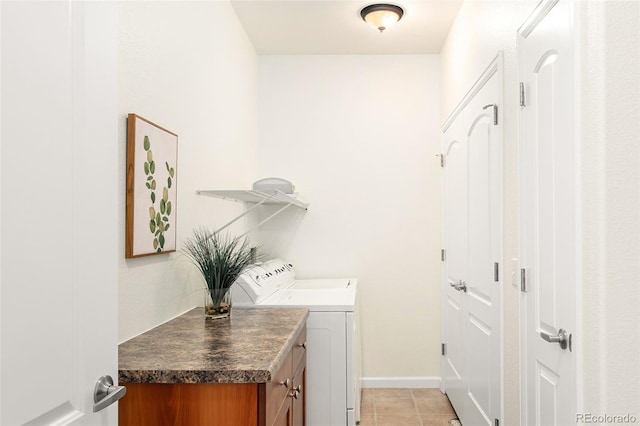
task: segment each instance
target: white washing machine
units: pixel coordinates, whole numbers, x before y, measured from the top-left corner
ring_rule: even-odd
[[[307,323],[307,370],[306,421],[308,426],[354,426],[360,419],[360,394],[361,360],[360,325],[357,304],[357,278],[296,280],[293,266],[277,258],[252,267],[237,280],[232,289],[233,306],[270,307],[307,307],[310,313]]]

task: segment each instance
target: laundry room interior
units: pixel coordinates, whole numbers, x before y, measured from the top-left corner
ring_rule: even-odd
[[[0,424],[155,425],[478,426],[634,423],[640,419],[640,286],[640,49],[640,2],[620,0],[402,0],[391,4],[344,0],[122,1],[1,2],[0,8],[2,52],[2,312]],[[245,239],[252,261],[244,264],[216,319],[207,318],[211,285],[192,245],[199,230],[207,233],[203,245],[223,237]],[[60,227],[33,226],[43,205],[51,206]],[[32,253],[44,241],[58,242],[53,250],[33,267]],[[50,321],[38,321],[24,312],[27,304]],[[23,197],[27,185],[39,188],[38,197]],[[377,12],[398,22],[371,22]],[[33,386],[43,387],[31,404]]]
[[[309,206],[307,210],[289,208],[247,235],[269,258],[280,258],[294,265],[299,279],[357,277],[361,323],[363,388],[440,388],[442,373],[442,232],[442,127],[497,56],[502,54],[503,80],[501,85],[502,175],[503,181],[501,277],[502,318],[500,415],[503,425],[520,423],[520,354],[518,349],[520,284],[512,276],[518,274],[518,137],[519,87],[517,32],[539,3],[535,1],[404,2],[405,17],[382,34],[359,19],[360,2],[276,2],[264,1],[198,2],[121,2],[119,9],[119,130],[120,226],[124,228],[126,116],[133,111],[164,125],[179,135],[178,241],[188,236],[197,225],[216,229],[247,209],[246,204],[197,195],[198,190],[248,189],[260,178],[277,177],[290,181]],[[179,252],[168,255],[126,260],[121,254],[119,277],[119,342],[123,342],[203,303],[198,274]],[[412,18],[439,29],[436,40],[396,43],[395,38],[412,41]],[[274,210],[264,206],[226,229],[240,235]],[[364,33],[352,43],[332,34],[335,24],[337,34]]]

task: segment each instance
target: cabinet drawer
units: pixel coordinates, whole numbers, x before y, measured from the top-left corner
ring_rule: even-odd
[[[293,362],[292,366],[294,372],[298,367],[302,359],[306,354],[306,347],[307,331],[305,326],[301,332],[295,342],[292,350],[293,354]]]
[[[291,386],[291,382],[293,378],[292,363],[292,352],[290,352],[279,370],[276,374],[271,382],[266,383],[266,409],[265,416],[267,425],[272,425],[284,400],[287,398]]]

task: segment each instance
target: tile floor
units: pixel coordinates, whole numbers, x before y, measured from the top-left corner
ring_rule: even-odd
[[[450,426],[449,421],[457,417],[446,395],[442,394],[439,389],[397,389],[367,388],[362,390],[361,419],[360,426]]]

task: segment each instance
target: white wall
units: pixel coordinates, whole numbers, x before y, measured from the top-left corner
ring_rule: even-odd
[[[362,315],[364,376],[418,378],[440,376],[440,201],[440,172],[436,154],[439,150],[439,59],[437,55],[344,56],[259,56],[259,177],[278,176],[291,180],[311,204],[308,212],[301,214],[287,213],[261,230],[261,241],[268,252],[293,262],[301,278],[354,276],[359,278]]]
[[[640,217],[640,95],[640,2],[609,1],[583,3],[580,10],[581,64],[582,110],[580,110],[582,151],[582,334],[580,352],[582,359],[582,411],[600,415],[631,414],[640,420],[640,327]]]
[[[179,135],[178,169],[177,233],[178,249],[194,227],[201,225],[219,226],[243,209],[242,205],[195,195],[196,189],[221,189],[248,188],[255,179],[257,143],[257,58],[254,50],[228,1],[202,2],[121,2],[119,16],[119,136],[120,215],[119,340],[124,341],[181,313],[202,302],[201,284],[194,268],[178,253],[124,260],[125,201],[126,115],[134,112]]]
[[[463,3],[441,52],[442,69],[441,118],[446,119],[500,49],[504,52],[504,103],[503,108],[504,134],[504,273],[506,277],[504,291],[504,405],[504,424],[512,425],[519,424],[519,354],[518,350],[519,332],[519,289],[509,283],[515,267],[511,259],[518,257],[517,178],[517,145],[518,93],[516,41],[517,30],[537,4],[537,0],[525,0],[514,2],[476,0]]]

